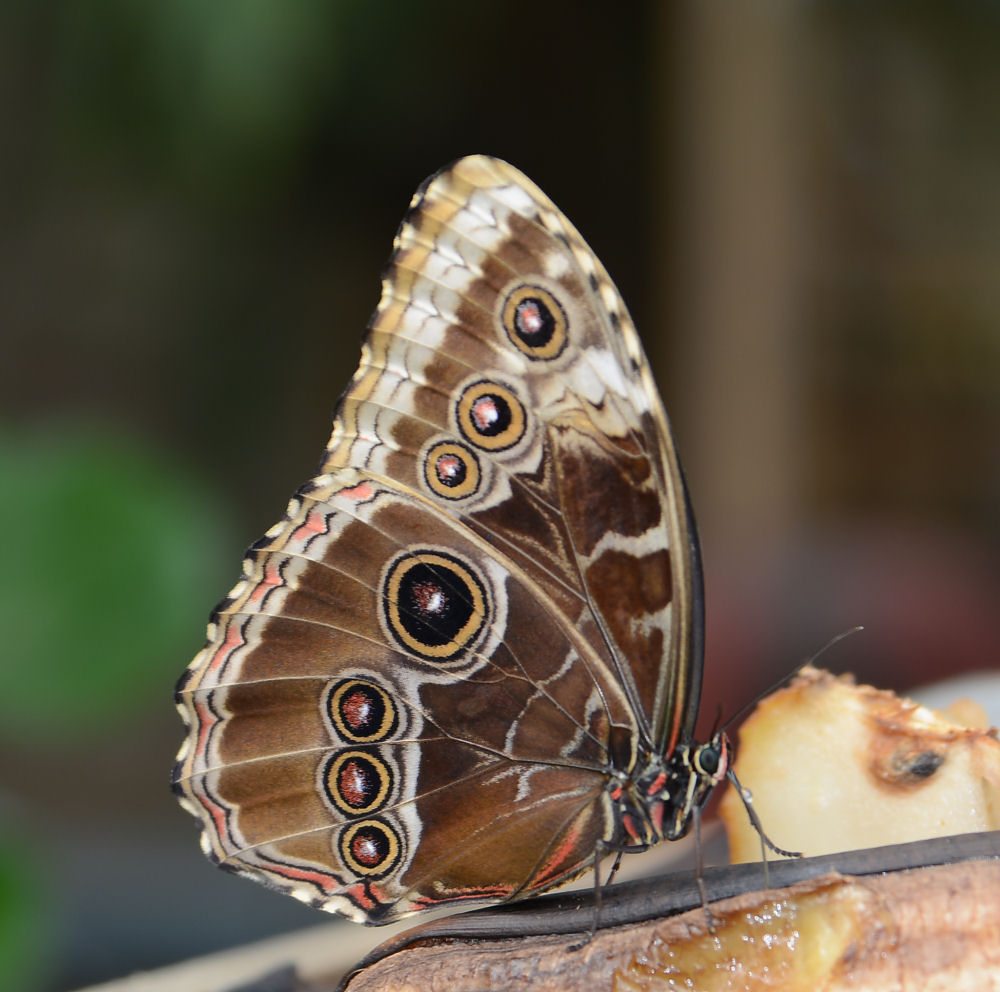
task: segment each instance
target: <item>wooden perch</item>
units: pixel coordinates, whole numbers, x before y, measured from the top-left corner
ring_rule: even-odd
[[[932,988],[974,992],[1000,988],[1000,863],[984,867],[966,864],[859,879],[830,875],[783,890],[751,893],[712,906],[715,934],[708,933],[704,912],[700,908],[677,917],[599,932],[585,948],[574,952],[562,936],[420,944],[383,960],[358,974],[347,986],[348,992],[426,992],[430,990],[491,989],[561,992],[586,988],[635,992],[673,988],[822,990]]]
[[[522,907],[449,919],[419,927],[375,953],[374,960],[341,986],[352,992],[494,989],[559,992],[584,988],[634,992],[671,988],[828,990],[857,989],[946,988],[950,991],[1000,989],[1000,835],[993,832],[773,865],[772,882],[799,875],[802,879],[783,888],[745,892],[711,904],[714,934],[700,905],[677,916],[644,918],[660,900],[690,899],[691,892],[644,892],[644,884],[608,889],[601,929],[582,949],[574,950],[593,908],[559,896],[522,917]],[[713,892],[739,885],[757,865],[726,868],[707,879]],[[992,859],[934,864],[953,855]],[[639,918],[608,929],[603,924],[628,914]],[[929,866],[898,870],[902,864],[924,861]],[[828,869],[836,861],[843,865],[839,872]]]

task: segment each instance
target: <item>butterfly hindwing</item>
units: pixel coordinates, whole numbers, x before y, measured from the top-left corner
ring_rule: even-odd
[[[433,902],[504,895],[534,886],[537,870],[565,824],[587,823],[581,846],[589,852],[608,827],[602,769],[609,711],[624,719],[627,706],[613,682],[599,683],[564,624],[460,527],[409,494],[347,470],[351,485],[317,478],[293,503],[285,523],[247,557],[247,577],[215,616],[211,639],[178,695],[192,722],[191,742],[174,779],[186,801],[213,825],[204,833],[214,859],[322,906],[380,923]],[[511,817],[518,803],[524,815],[517,863],[498,875],[503,856],[482,851],[515,828]],[[579,869],[563,856],[553,874]],[[509,811],[506,827],[495,826],[497,808]],[[467,872],[466,863],[479,863],[486,877]],[[489,795],[490,817],[480,806]]]

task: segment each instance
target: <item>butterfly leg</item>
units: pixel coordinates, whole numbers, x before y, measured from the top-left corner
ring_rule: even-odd
[[[711,911],[704,879],[704,866],[701,833],[701,807],[696,805],[692,808],[693,820],[693,830],[695,849],[695,877],[706,919],[708,929],[711,934],[715,935],[715,921]]]
[[[606,886],[610,886],[621,865],[622,860],[625,852],[623,849],[618,849],[617,851],[615,860],[608,875],[607,881],[605,883]],[[596,876],[596,868],[595,870],[595,878]]]
[[[768,863],[766,853],[766,848],[770,848],[777,855],[791,858],[802,858],[802,852],[789,851],[779,847],[769,838],[765,831],[758,815],[752,805],[752,797],[748,791],[744,789],[731,768],[729,768],[726,774],[743,803],[749,819],[761,840],[761,852],[764,869],[765,887],[769,889],[770,885]]]
[[[616,857],[604,885],[610,886],[619,869],[625,852],[624,849],[614,847],[601,840],[595,845],[593,870],[594,874],[594,909],[590,928],[585,938],[579,942],[570,946],[568,950],[572,952],[578,951],[587,945],[594,937],[599,925],[602,903],[602,885],[599,872],[600,863],[604,856],[612,850],[616,851]]]

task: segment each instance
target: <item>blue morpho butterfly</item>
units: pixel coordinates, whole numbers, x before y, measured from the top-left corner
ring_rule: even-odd
[[[202,822],[202,848],[221,866],[362,923],[378,924],[440,905],[520,899],[575,878],[608,852],[640,851],[683,835],[729,767],[730,745],[721,731],[702,745],[692,739],[699,700],[703,645],[702,579],[695,526],[668,420],[632,321],[604,267],[555,205],[521,173],[499,160],[479,156],[462,159],[429,179],[417,192],[398,234],[356,373],[340,402],[319,474],[293,496],[284,518],[248,550],[241,581],[213,613],[206,643],[178,685],[177,704],[189,730],[172,778],[181,803]]]

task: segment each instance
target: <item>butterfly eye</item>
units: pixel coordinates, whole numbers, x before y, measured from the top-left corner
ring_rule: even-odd
[[[385,822],[372,819],[353,824],[341,833],[338,844],[340,856],[347,867],[357,875],[371,877],[381,877],[391,872],[399,860],[401,846],[398,836]]]
[[[389,632],[403,649],[429,661],[441,662],[450,661],[473,644],[485,625],[487,614],[487,599],[483,583],[466,565],[450,555],[429,551],[410,552],[395,560],[387,571],[383,584],[384,619]]]
[[[511,390],[495,382],[480,380],[467,387],[462,393],[457,406],[458,425],[465,438],[478,448],[491,451],[503,450],[514,446],[524,436],[526,428],[526,416],[524,407]]]
[[[322,773],[323,792],[337,809],[349,815],[367,814],[380,809],[385,803],[392,789],[393,777],[389,766],[375,754],[356,750],[340,752],[328,760]]]
[[[693,764],[695,771],[707,778],[712,778],[716,776],[720,768],[722,758],[720,750],[715,744],[710,743],[697,748],[694,755]]]
[[[533,285],[521,285],[508,294],[502,308],[502,323],[508,336],[518,349],[530,358],[547,360],[556,358],[561,354],[568,340],[568,324],[565,312],[553,294],[544,288]]]
[[[432,492],[441,497],[451,500],[464,499],[477,493],[481,479],[481,471],[476,454],[463,445],[454,442],[446,441],[436,443],[428,450],[423,463],[425,481]]]

